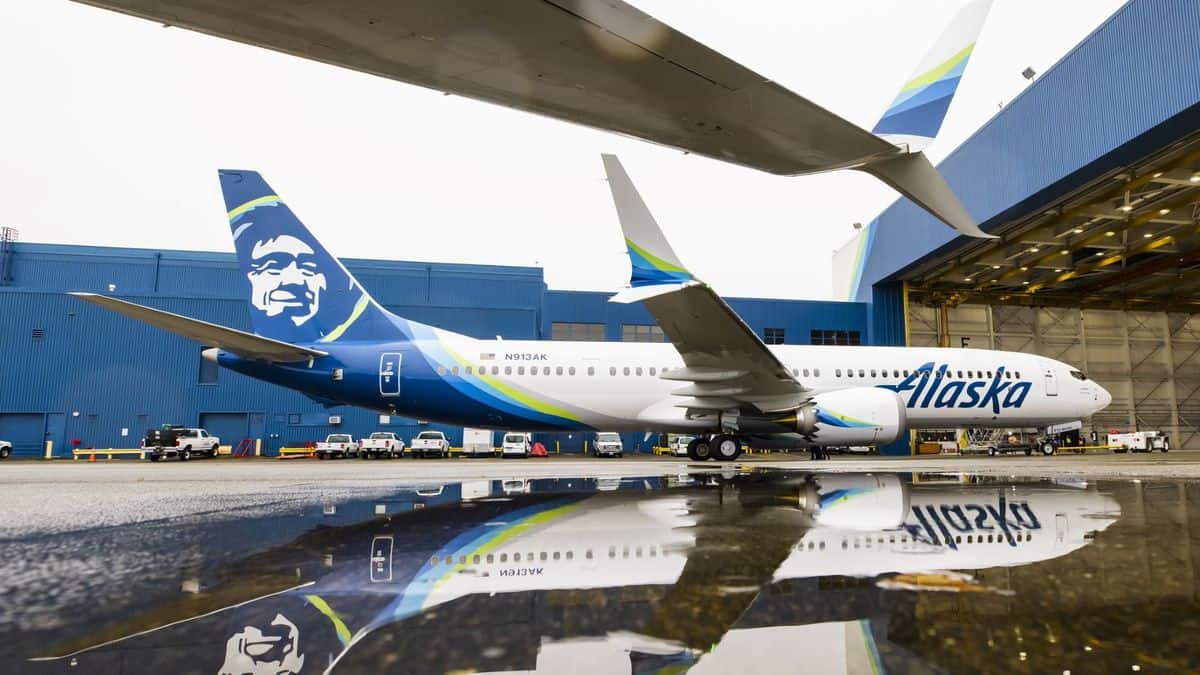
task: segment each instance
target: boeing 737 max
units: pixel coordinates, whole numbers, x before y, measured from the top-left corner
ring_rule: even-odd
[[[693,459],[735,460],[744,440],[758,447],[888,444],[910,428],[1034,426],[1079,419],[1106,407],[1112,397],[1072,366],[1037,355],[976,349],[766,345],[721,298],[680,263],[615,157],[603,158],[632,263],[630,286],[612,299],[618,302],[644,302],[671,342],[664,344],[479,340],[390,314],[315,238],[257,172],[221,171],[219,175],[241,271],[246,279],[253,334],[90,293],[75,293],[78,297],[214,347],[204,354],[226,368],[303,392],[321,401],[354,405],[393,414],[473,427],[527,430],[615,430],[677,432],[697,435],[688,452]]]

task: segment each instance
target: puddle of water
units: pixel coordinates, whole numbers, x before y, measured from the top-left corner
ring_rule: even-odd
[[[387,495],[330,502],[236,519],[204,517],[9,540],[0,585],[0,672],[140,673],[499,672],[909,672],[1075,672],[1186,671],[1200,669],[1200,649],[1192,639],[1200,619],[1191,530],[1200,520],[1200,482],[1056,483],[1052,481],[879,474],[812,474],[769,471],[716,475],[633,476],[618,482],[585,478],[399,486]]]

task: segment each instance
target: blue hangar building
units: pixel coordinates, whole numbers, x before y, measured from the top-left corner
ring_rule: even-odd
[[[0,401],[0,438],[14,442],[14,455],[40,456],[49,440],[55,456],[70,456],[72,447],[135,448],[146,428],[165,423],[203,426],[228,444],[246,438],[261,440],[264,455],[343,431],[359,437],[377,430],[395,431],[407,440],[423,429],[443,429],[455,445],[461,444],[462,430],[345,406],[327,408],[301,394],[226,370],[200,358],[200,345],[65,295],[72,290],[93,291],[243,330],[251,330],[244,281],[233,254],[8,243],[0,254],[4,280],[0,290],[0,340],[6,355]],[[344,264],[381,304],[401,316],[478,338],[663,341],[663,335],[643,306],[608,303],[609,293],[548,290],[540,268],[345,259]],[[866,303],[733,299],[730,303],[759,334],[776,343],[821,342],[857,344],[870,340]],[[538,434],[550,450],[581,451],[585,434]],[[626,448],[648,450],[657,439],[628,433]]]
[[[905,199],[892,204],[835,256],[835,283],[844,303],[734,299],[730,303],[768,342],[965,346],[1035,352],[1076,363],[1114,394],[1114,405],[1083,425],[1099,431],[1133,428],[1166,430],[1177,448],[1200,447],[1200,154],[1200,3],[1180,0],[1131,0],[1057,63],[1045,70],[938,167],[977,221],[998,240],[963,239]],[[50,440],[56,456],[67,456],[74,441],[93,447],[133,447],[144,428],[166,422],[203,425],[226,440],[260,438],[267,453],[340,430],[359,435],[385,427],[408,438],[430,424],[391,418],[385,426],[374,412],[322,406],[298,394],[206,366],[197,345],[71,298],[64,291],[94,291],[242,329],[249,326],[233,255],[12,243],[0,245],[0,438],[14,441],[18,454],[39,455]],[[473,336],[546,339],[661,339],[642,307],[607,304],[607,294],[548,290],[539,269],[349,260],[345,263],[380,302],[401,315]],[[567,452],[582,449],[583,437],[563,434],[543,439]],[[649,446],[653,440],[630,434],[626,448]],[[880,450],[907,454],[911,446],[902,442]],[[447,428],[453,441],[460,441],[461,429]]]

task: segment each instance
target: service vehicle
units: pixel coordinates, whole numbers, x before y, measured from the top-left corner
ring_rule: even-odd
[[[316,457],[320,460],[354,457],[358,452],[358,447],[351,435],[342,433],[329,434],[325,440],[317,443],[315,450]]]
[[[670,452],[672,456],[682,456],[686,457],[688,454],[688,446],[696,437],[692,435],[673,435],[669,443]]]
[[[595,437],[593,447],[593,454],[598,457],[603,456],[614,456],[619,458],[623,456],[623,443],[619,434],[614,432],[598,432]]]
[[[1108,433],[1108,445],[1113,448],[1115,453],[1134,452],[1152,452],[1156,450],[1167,453],[1169,449],[1169,437],[1161,431],[1140,431],[1138,432],[1116,433]]]
[[[449,442],[442,431],[422,431],[410,442],[410,453],[414,459],[425,456],[429,456],[445,458],[449,456]]]
[[[220,438],[210,435],[204,428],[190,428],[171,425],[165,425],[161,427],[149,429],[142,441],[141,446],[150,461],[157,462],[164,458],[176,457],[183,462],[198,456],[217,457],[220,445]]]
[[[527,458],[531,456],[532,445],[531,440],[531,435],[527,433],[509,432],[504,435],[501,448],[501,457],[522,457]]]
[[[0,459],[5,459],[9,457],[12,453],[12,446],[11,442],[0,440]]]
[[[486,429],[464,428],[463,433],[463,443],[462,452],[463,456],[473,457],[478,456],[491,456],[494,454],[493,439],[493,431]]]
[[[374,432],[369,437],[360,439],[358,449],[359,457],[363,459],[377,459],[382,458],[386,459],[403,457],[404,451],[404,440],[392,432]]]

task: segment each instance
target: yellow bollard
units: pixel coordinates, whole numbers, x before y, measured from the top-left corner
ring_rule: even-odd
[[[45,459],[53,459],[53,441],[49,440],[45,442]]]
[[[556,439],[556,454],[560,454],[561,450],[560,449],[560,441]]]
[[[261,456],[261,449],[262,439],[255,439],[255,456],[257,457]]]

